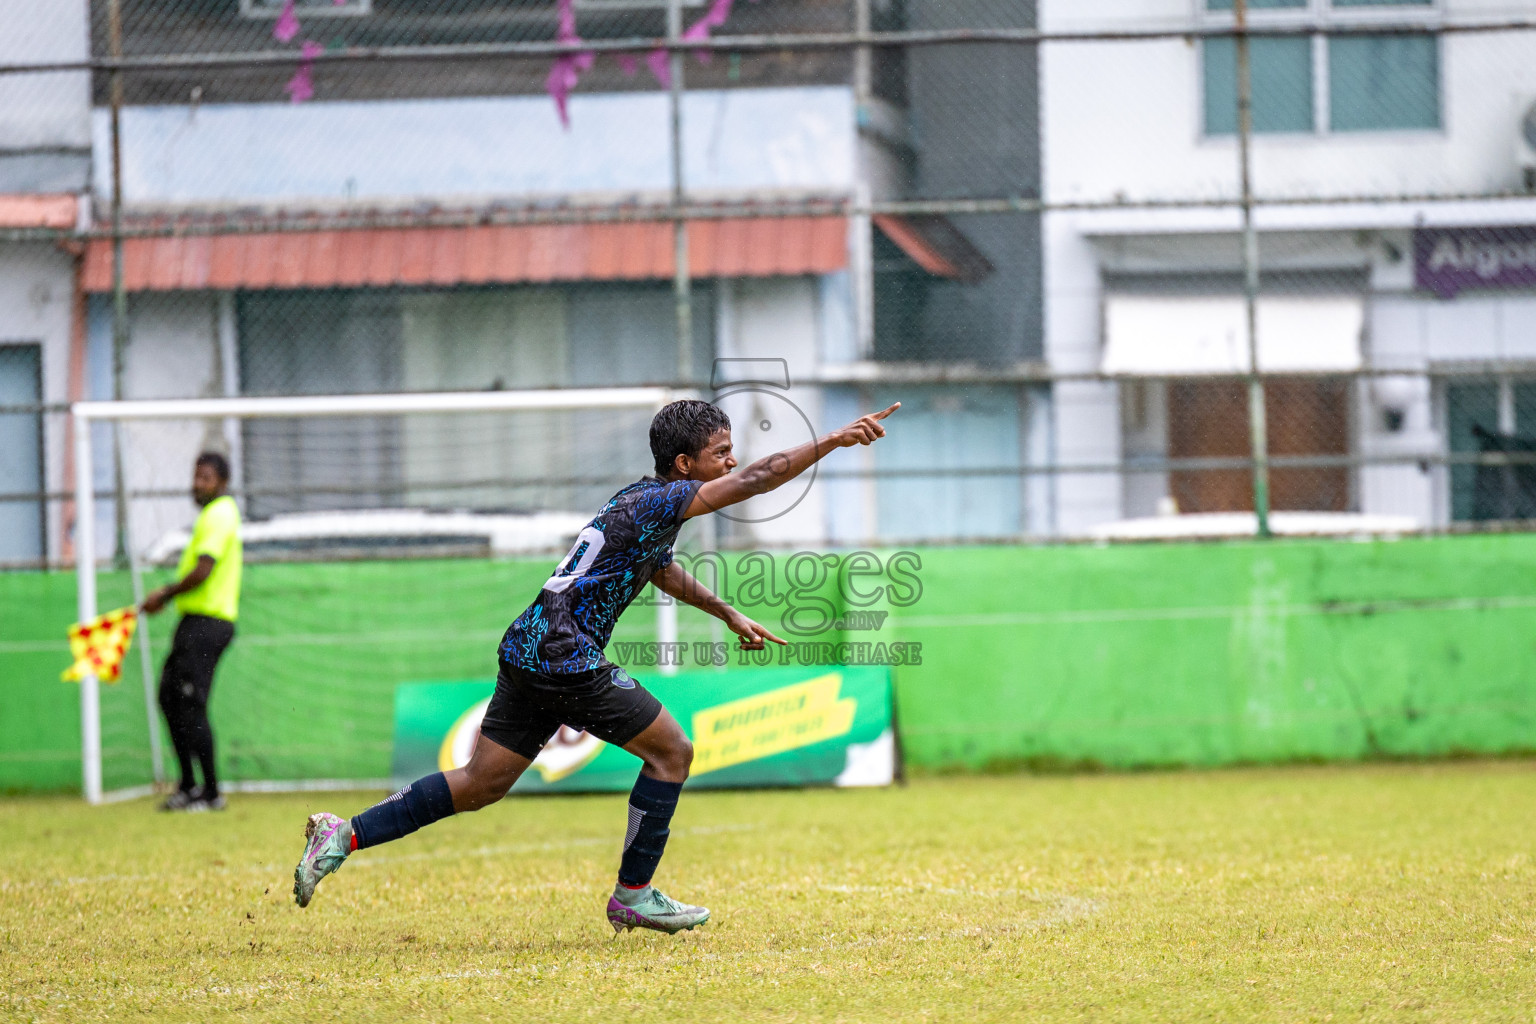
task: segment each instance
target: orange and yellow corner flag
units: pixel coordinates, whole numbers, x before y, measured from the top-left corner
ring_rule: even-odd
[[[75,624],[69,627],[69,638],[74,664],[62,674],[63,681],[78,681],[86,674],[93,674],[100,682],[115,683],[120,679],[121,664],[130,645],[137,621],[137,610],[130,606],[105,613],[88,622]]]

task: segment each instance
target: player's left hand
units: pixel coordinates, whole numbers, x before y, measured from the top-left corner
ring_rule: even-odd
[[[776,636],[759,624],[739,614],[738,614],[726,622],[728,626],[740,638],[740,648],[744,650],[763,650],[767,640],[787,647],[788,642]]]
[[[141,606],[142,610],[149,615],[157,613],[167,604],[168,596],[163,588],[158,588],[147,595]]]

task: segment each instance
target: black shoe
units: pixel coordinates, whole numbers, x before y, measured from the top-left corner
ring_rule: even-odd
[[[190,813],[199,813],[213,811],[224,811],[228,805],[222,795],[216,794],[211,797],[206,797],[199,796],[184,809]]]
[[[164,811],[188,811],[194,803],[198,802],[198,797],[195,790],[190,791],[178,789],[167,797],[161,804],[159,810]]]

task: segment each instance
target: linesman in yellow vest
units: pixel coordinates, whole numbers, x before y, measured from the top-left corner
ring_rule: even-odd
[[[150,592],[143,604],[144,611],[155,614],[173,599],[182,616],[161,676],[159,703],[167,722],[180,766],[180,787],[163,802],[162,810],[189,811],[223,810],[226,802],[219,792],[214,759],[214,739],[207,711],[216,665],[234,636],[241,585],[242,549],[240,513],[233,498],[226,493],[230,472],[226,459],[216,452],[203,452],[196,460],[191,494],[201,509],[178,567],[178,581]],[[195,784],[194,760],[202,770],[202,785]]]

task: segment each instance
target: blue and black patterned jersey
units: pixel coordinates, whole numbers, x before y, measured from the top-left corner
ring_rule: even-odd
[[[501,660],[526,671],[555,675],[591,671],[599,666],[617,619],[655,573],[672,563],[674,542],[700,481],[667,482],[648,477],[619,491],[580,533],[572,550],[563,558],[532,604],[508,628],[499,650]]]

